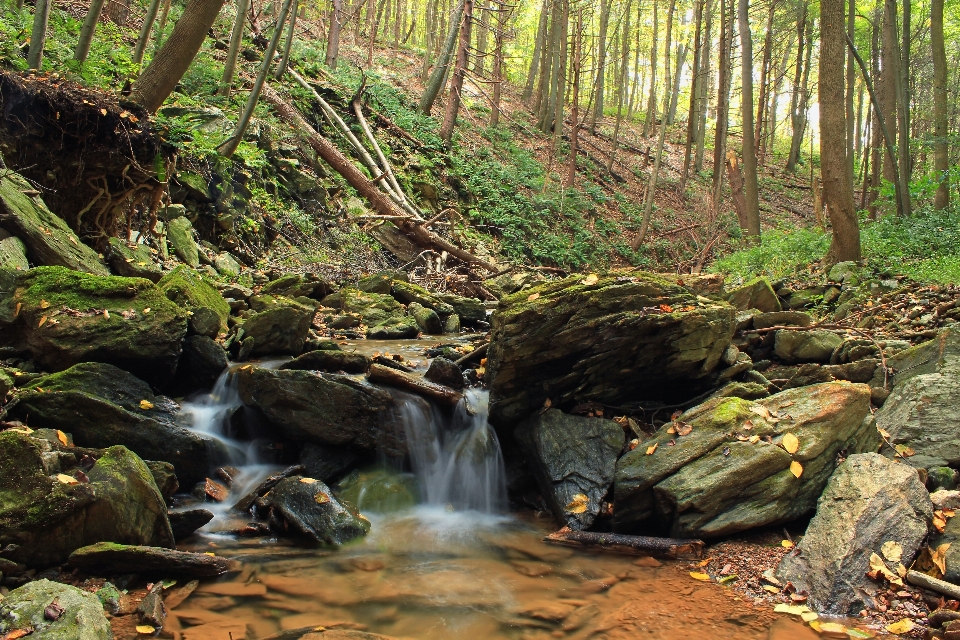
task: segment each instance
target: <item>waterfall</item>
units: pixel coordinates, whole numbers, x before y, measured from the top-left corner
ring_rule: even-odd
[[[216,439],[224,444],[230,452],[230,465],[239,466],[255,462],[256,454],[250,443],[243,443],[234,438],[231,429],[231,416],[242,404],[238,389],[238,378],[229,367],[220,376],[210,392],[198,395],[182,404],[181,417],[185,427],[199,434]]]

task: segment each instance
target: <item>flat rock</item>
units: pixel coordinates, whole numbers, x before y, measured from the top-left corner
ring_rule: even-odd
[[[198,268],[200,264],[199,249],[194,236],[194,229],[189,219],[185,217],[177,217],[167,223],[166,233],[168,241],[176,256],[188,266],[192,268]]]
[[[843,338],[837,334],[830,331],[822,330],[799,331],[787,330],[776,331],[774,352],[777,356],[787,363],[815,362],[828,363],[835,349],[843,343]]]
[[[239,570],[241,563],[226,558],[210,555],[149,546],[126,545],[104,542],[78,549],[69,556],[69,565],[91,573],[110,574],[155,573],[167,576],[177,576],[193,578],[202,578],[213,577]]]
[[[120,276],[146,278],[156,283],[162,278],[163,274],[161,270],[149,248],[142,244],[134,243],[126,243],[115,236],[108,239],[108,262],[113,272]]]
[[[284,370],[324,371],[334,373],[342,371],[346,373],[355,374],[366,373],[369,369],[372,360],[365,355],[335,350],[315,350],[301,355],[282,365],[279,369]]]
[[[170,512],[168,516],[169,518],[174,537],[178,541],[185,539],[210,522],[214,517],[213,513],[205,509],[189,509],[182,511]]]
[[[774,312],[759,313],[752,318],[753,327],[756,329],[764,329],[776,326],[788,326],[807,327],[813,324],[813,319],[811,315],[804,312],[794,311],[780,311]]]
[[[781,312],[781,304],[769,281],[765,278],[760,277],[730,291],[727,295],[727,300],[737,309],[743,311],[755,308],[761,312]]]
[[[5,638],[18,638],[24,636],[48,640],[113,640],[113,634],[102,605],[96,595],[66,584],[41,579],[27,584],[12,591],[0,602],[0,634]],[[56,602],[63,613],[55,620],[51,620],[45,614],[46,609]],[[17,635],[18,630],[27,631],[31,632]]]

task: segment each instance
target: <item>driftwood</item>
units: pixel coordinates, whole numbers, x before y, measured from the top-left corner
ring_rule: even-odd
[[[960,586],[954,584],[943,580],[937,579],[917,571],[909,570],[905,578],[910,584],[943,594],[954,600],[960,600]]]
[[[278,115],[298,132],[323,161],[343,177],[373,208],[380,215],[397,217],[395,224],[417,244],[423,247],[443,251],[465,263],[478,265],[489,271],[494,272],[498,270],[497,266],[476,256],[429,231],[419,222],[410,217],[370,180],[364,176],[358,168],[330,142],[318,133],[313,128],[294,107],[289,104],[270,86],[265,84],[262,91],[263,98],[273,106]]]
[[[462,394],[448,387],[427,381],[416,376],[376,363],[371,365],[368,375],[369,381],[390,385],[428,398],[450,406],[456,406],[462,398]]]
[[[465,364],[475,359],[483,357],[487,352],[489,347],[489,341],[488,341],[473,351],[460,358],[455,361],[455,364],[462,367]]]
[[[691,555],[698,557],[702,555],[704,545],[703,541],[694,539],[681,539],[626,535],[621,534],[562,530],[544,537],[543,542],[586,549],[601,550],[633,555],[648,555],[675,558],[682,556]]]

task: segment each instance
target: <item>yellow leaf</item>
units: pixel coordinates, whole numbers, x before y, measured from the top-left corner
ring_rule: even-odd
[[[324,504],[331,501],[329,495],[321,491],[314,495],[314,499],[317,504]]]
[[[103,116],[105,116],[107,115],[107,111],[105,108],[101,108],[100,111]]]
[[[821,623],[818,621],[811,621],[809,624],[810,628],[819,633]]]
[[[812,611],[806,611],[808,612],[803,612],[799,615],[803,621],[808,623],[818,619],[818,614]]]
[[[945,556],[947,551],[950,547],[952,543],[946,543],[937,547],[937,549],[931,553],[931,560],[937,568],[942,576],[946,570],[945,563]]]
[[[848,628],[847,633],[848,637],[854,640],[870,640],[868,639],[873,638],[877,635],[871,631],[866,630],[857,628]]]
[[[597,283],[599,279],[598,274],[590,274],[580,282],[581,284],[589,286]]]
[[[312,484],[317,483],[317,480],[313,478],[303,477],[298,480],[302,483],[307,484]]]
[[[690,572],[689,574],[693,579],[701,581],[710,581],[711,577],[708,574],[700,572]]]
[[[899,444],[895,445],[896,451],[903,457],[910,457],[915,455],[915,450],[908,446],[903,444]]]
[[[794,434],[790,433],[786,433],[782,439],[782,444],[784,448],[788,453],[792,454],[796,453],[799,448],[799,440]]]
[[[40,304],[39,305],[40,309],[45,309],[49,308],[50,304],[47,300],[41,300]]]
[[[153,408],[154,408],[154,404],[145,399],[144,399],[140,401],[139,405],[142,410],[149,410]]]
[[[845,626],[839,623],[831,622],[820,622],[819,632],[822,636],[830,638],[847,638],[847,630]]]
[[[143,313],[145,314],[149,314],[151,312],[151,308],[149,307],[147,307],[143,309]]]
[[[774,594],[776,594],[780,593],[780,589],[772,585],[764,585],[763,588],[764,590]]]
[[[807,612],[811,611],[809,607],[805,605],[791,605],[784,603],[780,603],[775,606],[774,611],[776,613],[785,613],[792,615],[800,616]]]
[[[584,494],[575,494],[570,502],[566,505],[565,510],[570,513],[578,514],[586,512],[589,504],[589,497]]]
[[[796,461],[792,461],[790,467],[790,471],[796,478],[800,478],[803,472],[803,468],[801,464]]]
[[[879,427],[877,427],[877,429],[879,433],[882,437],[886,439],[890,439],[891,435],[888,431],[883,428]]]
[[[890,633],[900,635],[908,633],[914,629],[915,625],[911,619],[907,618],[904,618],[899,621],[886,626],[885,629]]]
[[[38,324],[38,328],[42,327],[46,322],[47,322],[48,318],[47,316],[42,316]]]
[[[933,525],[939,533],[943,533],[945,529],[946,525],[946,518],[941,510],[936,510],[933,514],[933,518],[932,523]]]
[[[785,539],[781,541],[781,546],[784,548],[790,549],[794,547],[795,546],[793,542],[787,539]]]
[[[757,435],[753,435],[755,436],[752,436],[748,439],[749,443],[754,444],[758,443],[761,439],[761,437]]]
[[[772,418],[770,411],[765,407],[761,405],[754,405],[750,407],[750,411],[764,418],[768,419]]]
[[[64,484],[70,485],[74,485],[79,484],[79,481],[72,477],[68,475],[64,474],[59,474],[56,476],[58,481]]]
[[[22,303],[18,302],[15,307],[14,318],[18,317],[20,312],[22,308]]]
[[[903,581],[898,575],[889,569],[881,557],[877,553],[872,553],[870,557],[870,572],[867,574],[874,579],[876,579],[882,576],[892,584],[899,586],[903,586]]]
[[[105,319],[109,319],[110,317],[109,311],[106,309],[104,309],[102,314],[104,318]]]
[[[156,631],[155,627],[148,625],[137,625],[136,628],[137,633],[147,635],[155,633]]]
[[[209,555],[207,556],[215,557],[215,553],[213,552],[204,552],[204,555]]]
[[[60,442],[65,446],[69,446],[68,438],[64,432],[60,430],[57,430],[57,437]]]
[[[540,297],[540,293],[532,293],[534,294],[530,294],[527,298],[528,301],[532,301],[536,300]]]
[[[886,541],[881,548],[881,553],[886,560],[894,563],[898,563],[901,561],[903,552],[902,546],[897,541]]]
[[[658,446],[658,443],[655,443],[647,448],[646,453],[646,455],[652,455],[656,450]]]

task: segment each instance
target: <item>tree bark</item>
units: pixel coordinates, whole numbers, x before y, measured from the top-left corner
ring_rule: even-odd
[[[757,105],[756,121],[754,125],[754,131],[755,151],[758,157],[758,163],[763,164],[762,146],[763,134],[763,126],[765,121],[769,87],[770,82],[773,39],[773,21],[776,3],[771,1],[769,7],[765,35],[761,68],[759,94]]]
[[[577,19],[572,58],[572,85],[573,83],[571,122],[570,149],[568,161],[567,174],[563,184],[564,188],[575,188],[576,181],[577,161],[579,134],[581,129],[579,105],[580,97],[580,89],[583,61],[583,33],[584,9],[580,7],[577,13]]]
[[[512,7],[508,7],[503,0],[498,0],[498,5],[495,10],[497,14],[496,29],[494,36],[493,87],[491,101],[491,112],[489,126],[494,127],[499,125],[502,86],[504,78],[503,70],[504,64],[504,43],[506,26]]]
[[[698,558],[702,556],[704,545],[702,541],[694,539],[678,539],[580,531],[574,531],[565,529],[542,538],[544,542],[584,549],[611,551],[632,555],[657,556],[672,558],[687,556]]]
[[[244,29],[246,22],[246,14],[249,4],[249,0],[237,0],[237,11],[231,35],[231,39],[226,60],[225,60],[223,72],[218,91],[218,95],[226,97],[229,96],[232,90],[233,80],[241,46]],[[338,4],[340,0],[335,0]]]
[[[467,69],[472,26],[473,0],[463,0],[463,15],[460,36],[460,41],[454,71],[451,79],[449,93],[445,115],[440,131],[440,137],[448,148],[451,144],[453,133],[455,128],[461,103],[461,94]]]
[[[32,28],[31,39],[28,55],[28,67],[38,71],[42,70],[43,53],[47,32],[51,5],[54,0],[37,0],[35,7],[34,19]]]
[[[705,143],[705,136],[709,94],[709,88],[711,84],[711,57],[714,4],[713,0],[707,0],[706,10],[704,42],[701,46],[701,63],[699,73],[701,79],[699,83],[698,110],[698,120],[696,132],[694,163],[694,172],[702,172]]]
[[[657,56],[658,42],[658,2],[653,2],[653,34],[651,46],[650,61],[650,66],[651,76],[647,107],[642,133],[643,137],[648,137],[652,127],[655,123],[657,110],[656,103]]]
[[[136,44],[132,62],[138,66],[142,61],[150,38],[151,32],[161,5],[161,0],[151,0]]]
[[[456,7],[451,15],[450,24],[441,54],[428,80],[418,106],[418,111],[429,116],[434,103],[442,88],[457,41],[463,14],[465,0],[457,0]]]
[[[727,155],[725,163],[731,190],[731,195],[734,202],[734,206],[741,229],[746,229],[749,224],[749,214],[744,192],[744,184],[743,177],[738,162],[737,157],[734,151],[730,151]]]
[[[330,16],[330,27],[328,32],[327,47],[325,59],[325,64],[331,69],[336,70],[339,55],[340,39],[342,6],[342,0],[332,0],[332,10]]]
[[[478,76],[482,76],[485,71],[490,21],[490,9],[485,0],[479,7],[479,15],[476,51],[473,63],[473,72]]]
[[[612,171],[619,145],[619,134],[622,120],[629,53],[630,13],[631,0],[628,1],[625,13],[621,52],[621,58],[620,75],[618,85],[618,92],[617,117],[615,123],[613,135],[613,145],[607,168],[608,174]],[[676,0],[671,0],[672,4]]]
[[[524,102],[529,103],[532,97],[542,58],[548,22],[548,0],[543,0],[541,4],[541,10],[536,34],[533,54],[527,75],[526,82],[522,96]]]
[[[718,54],[719,58],[718,81],[717,111],[714,141],[712,187],[712,199],[711,216],[716,216],[719,205],[723,181],[723,171],[726,155],[726,142],[729,123],[729,101],[731,85],[731,58],[733,13],[732,4],[728,7],[727,0],[720,0],[721,20]]]
[[[749,0],[738,0],[738,19],[740,34],[742,66],[741,103],[743,138],[742,150],[744,179],[744,194],[746,207],[745,218],[746,225],[743,230],[748,242],[759,242],[761,232],[760,227],[756,150],[754,135],[752,39],[749,20]]]
[[[949,105],[947,95],[947,68],[943,22],[944,0],[931,0],[931,43],[934,73],[933,74],[934,138],[934,170],[938,181],[938,185],[934,199],[934,208],[940,210],[947,208],[949,204],[948,159],[948,109]]]
[[[292,45],[295,35],[295,30],[297,19],[299,0],[293,0],[292,10],[290,14],[287,35],[282,56],[274,75],[274,79],[280,80],[288,67],[290,55],[292,49]]]
[[[223,0],[190,0],[170,37],[166,40],[158,53],[133,85],[130,98],[152,113],[156,111],[173,90],[194,59],[222,7]]]
[[[92,0],[85,18],[78,41],[74,57],[82,66],[88,55],[94,34],[105,0]]]
[[[697,0],[695,14],[694,57],[692,68],[692,76],[688,109],[687,133],[684,154],[684,161],[681,178],[681,194],[686,193],[686,184],[689,173],[698,128],[700,120],[699,114],[700,86],[703,82],[701,64],[703,41],[702,25],[705,7],[705,0]]]

